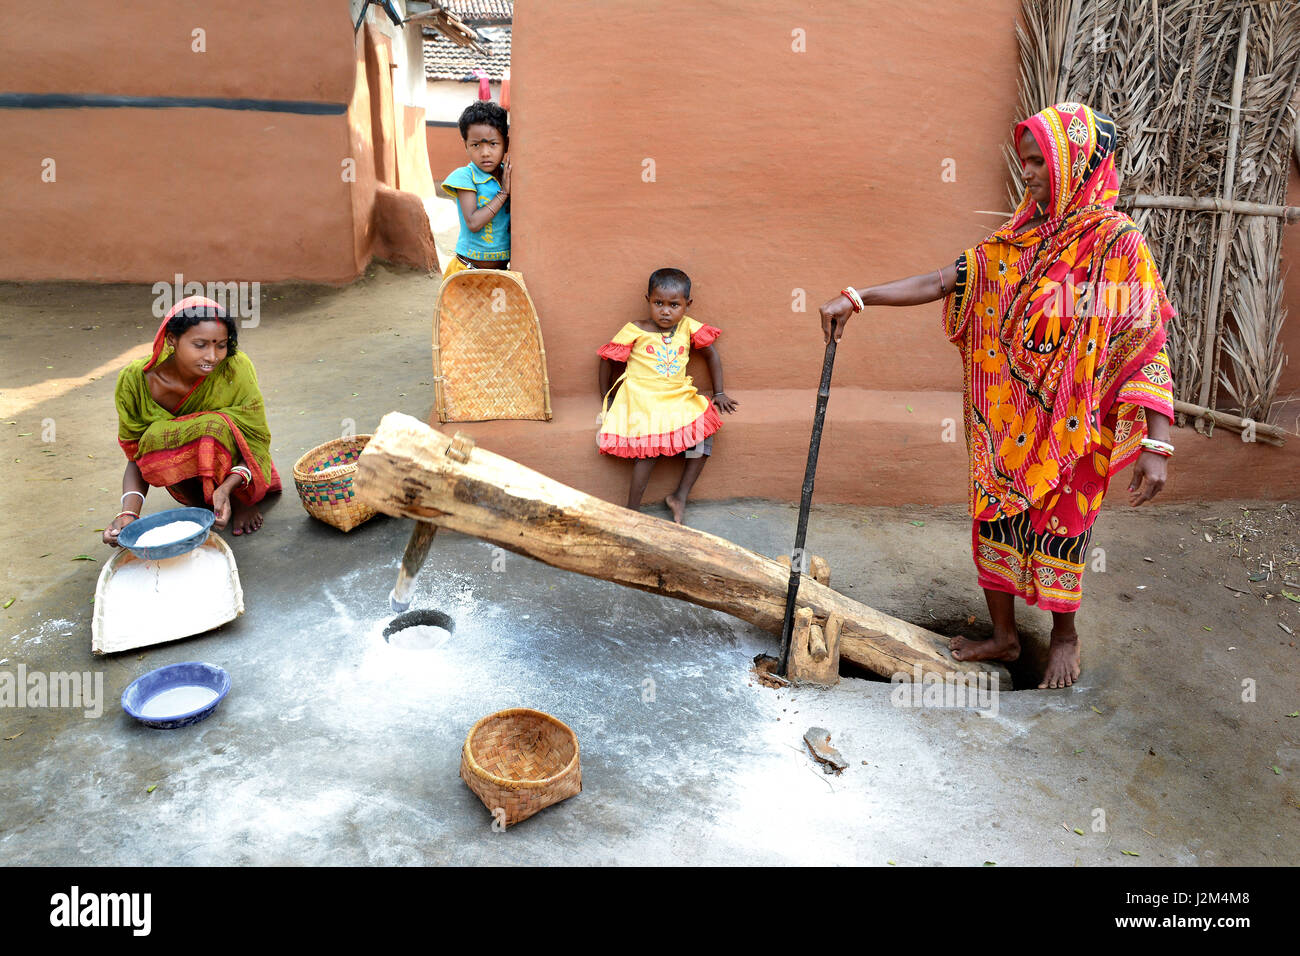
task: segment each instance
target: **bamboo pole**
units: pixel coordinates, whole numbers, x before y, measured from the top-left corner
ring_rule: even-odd
[[[1239,200],[1228,200],[1216,197],[1194,197],[1139,194],[1132,197],[1130,204],[1133,208],[1172,209],[1232,213],[1244,215],[1257,215],[1281,218],[1290,223],[1300,220],[1300,206],[1275,205]]]
[[[1253,431],[1255,442],[1281,447],[1290,434],[1278,426],[1254,421],[1191,403],[1174,400],[1174,411],[1207,419],[1212,422],[1240,432]]]
[[[1199,393],[1199,404],[1204,407],[1210,404],[1214,373],[1219,310],[1221,306],[1223,274],[1232,230],[1232,212],[1221,212],[1218,240],[1211,279],[1211,286],[1205,326],[1206,330],[1202,353],[1201,373],[1202,377]],[[1241,24],[1230,106],[1231,118],[1226,156],[1223,199],[1233,201],[1241,112],[1240,108],[1246,63],[1246,53],[1251,11],[1247,5],[1242,11]],[[1203,431],[1202,419],[1197,422],[1198,431]]]

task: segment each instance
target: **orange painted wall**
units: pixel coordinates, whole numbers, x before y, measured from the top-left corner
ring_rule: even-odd
[[[198,108],[0,109],[0,192],[6,199],[5,229],[0,232],[0,275],[7,279],[63,279],[150,282],[181,272],[194,279],[347,281],[357,275],[369,253],[356,238],[368,227],[353,220],[368,211],[341,176],[341,161],[363,148],[349,117]],[[357,79],[355,49],[346,4],[322,5],[306,0],[259,6],[254,16],[244,0],[213,0],[197,5],[158,0],[119,0],[111,4],[88,4],[54,15],[40,3],[7,6],[0,49],[0,90],[7,92],[277,99],[348,104]],[[41,182],[41,162],[48,157],[56,160],[56,182]],[[193,29],[204,29],[206,52],[193,51]]]
[[[523,271],[542,318],[556,415],[550,424],[504,422],[456,426],[546,474],[613,500],[625,498],[630,466],[595,454],[597,347],[642,310],[646,276],[659,265],[683,267],[695,279],[694,317],[721,326],[727,390],[742,406],[723,428],[696,494],[716,498],[744,495],[798,499],[823,348],[816,307],[849,282],[862,286],[943,266],[1002,220],[978,211],[1007,209],[1002,148],[1017,117],[1015,24],[1020,0],[961,5],[930,0],[868,0],[853,4],[749,0],[742,16],[722,2],[606,0],[575,57],[570,26],[591,16],[593,4],[577,0],[517,6],[512,62],[513,266]],[[963,502],[967,459],[962,441],[943,441],[944,420],[961,418],[961,368],[933,306],[875,311],[856,318],[839,352],[817,483],[818,500],[882,504]],[[1293,494],[1300,442],[1281,452],[1222,435],[1207,440],[1186,435],[1166,498],[1194,499],[1245,494]],[[680,464],[659,468],[646,500],[672,489]],[[1238,480],[1247,468],[1253,476],[1248,490]],[[653,182],[642,179],[653,160]]]
[[[0,90],[16,92],[191,96],[254,96],[345,103],[352,90],[350,25],[347,4],[312,0],[281,0],[277,3],[251,5],[245,0],[204,0],[203,4],[162,0],[114,0],[110,3],[87,3],[53,10],[46,4],[18,2],[5,4],[2,30],[4,55],[0,60]],[[192,52],[192,30],[205,30],[206,53]]]
[[[514,248],[541,310],[557,319],[547,331],[552,381],[561,392],[594,390],[594,348],[638,309],[648,272],[661,265],[681,266],[696,279],[695,316],[722,326],[728,377],[750,388],[806,387],[820,365],[822,343],[812,330],[817,305],[850,281],[863,285],[947,264],[1000,221],[974,210],[1005,208],[1004,164],[999,152],[1016,118],[1015,18],[1020,0],[990,0],[962,15],[951,3],[885,0],[849,5],[752,0],[739,17],[728,3],[605,1],[598,29],[585,36],[582,57],[570,56],[566,32],[591,4],[561,0],[546,6],[519,4],[513,37],[512,142],[517,167]],[[941,339],[934,307],[880,312],[858,325],[837,363],[836,382],[873,388],[950,387],[960,381],[956,352]],[[807,53],[792,52],[793,30],[805,30]],[[791,311],[797,289],[806,292],[806,313]],[[956,182],[941,181],[946,159],[956,163]],[[642,182],[644,161],[654,160],[655,182]]]
[[[434,181],[439,184],[453,171],[468,162],[465,146],[457,127],[445,127],[426,125],[426,137],[431,173]]]
[[[425,109],[404,105],[400,105],[402,125],[399,131],[397,156],[398,164],[398,185],[401,190],[427,198],[435,195],[435,187],[430,165],[426,139]]]

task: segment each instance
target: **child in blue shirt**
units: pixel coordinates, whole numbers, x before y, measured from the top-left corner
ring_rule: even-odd
[[[455,251],[456,259],[447,266],[443,277],[467,268],[506,269],[510,256],[510,233],[508,201],[510,192],[511,164],[506,157],[508,146],[507,113],[500,105],[489,101],[476,101],[464,110],[459,119],[459,127],[471,162],[449,174],[441,186],[456,202],[461,229]]]

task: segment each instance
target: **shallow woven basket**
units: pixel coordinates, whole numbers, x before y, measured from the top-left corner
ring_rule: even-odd
[[[293,468],[293,476],[297,490],[304,507],[311,516],[346,532],[368,520],[376,514],[376,509],[362,503],[356,498],[352,487],[356,472],[356,460],[370,439],[371,435],[359,435],[348,438],[339,438],[313,448],[298,459]]]
[[[581,772],[577,737],[568,726],[546,713],[526,708],[515,708],[501,711],[482,718],[471,728],[462,751],[460,776],[497,819],[504,810],[504,825],[508,827],[533,815],[546,807],[581,792]]]
[[[503,419],[550,420],[552,416],[545,352],[539,319],[520,273],[502,270],[467,269],[451,274],[440,286],[434,314],[432,348],[436,411],[440,422],[464,422]]]

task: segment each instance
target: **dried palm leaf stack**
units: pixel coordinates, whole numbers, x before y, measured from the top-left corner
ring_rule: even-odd
[[[1061,100],[1082,101],[1112,116],[1122,132],[1116,161],[1121,178],[1120,208],[1129,210],[1147,237],[1180,317],[1170,328],[1169,352],[1174,371],[1178,409],[1225,423],[1242,418],[1265,422],[1273,410],[1284,357],[1279,337],[1284,319],[1279,262],[1282,224],[1300,218],[1300,209],[1284,207],[1290,152],[1297,137],[1295,94],[1300,72],[1300,3],[1238,0],[1023,0],[1023,24],[1016,28],[1021,52],[1020,113],[1026,116]],[[1015,202],[1023,192],[1014,151],[1008,151]],[[1204,416],[1206,408],[1237,412],[1239,416]]]

